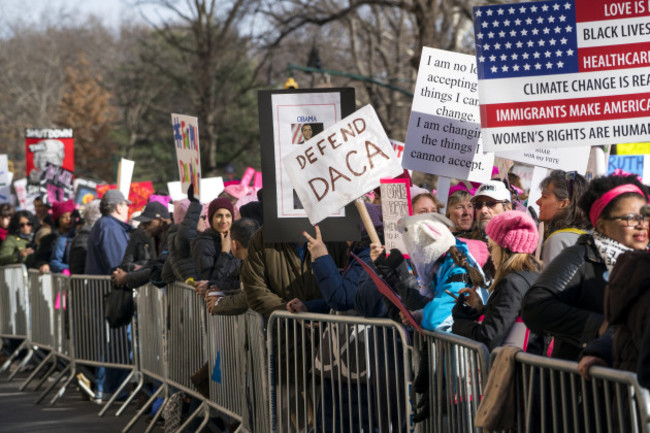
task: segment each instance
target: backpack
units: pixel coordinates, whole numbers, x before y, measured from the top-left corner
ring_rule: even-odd
[[[135,309],[133,297],[133,289],[113,286],[112,290],[104,296],[105,316],[110,328],[118,328],[129,324],[133,318]]]

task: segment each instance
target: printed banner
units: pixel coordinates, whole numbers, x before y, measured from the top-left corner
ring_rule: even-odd
[[[481,106],[481,118],[486,150],[493,151],[637,142],[650,139],[650,92],[648,88],[650,81],[650,5],[644,1],[578,0],[555,0],[474,8],[475,35]]]
[[[200,185],[201,173],[198,118],[189,116],[172,113],[171,118],[172,118],[173,134],[180,179],[182,190],[186,194],[190,184],[194,183],[195,187],[194,196],[199,200],[201,190]]]
[[[41,184],[41,192],[47,195],[45,202],[52,204],[56,202],[61,202],[73,199],[75,195],[74,188],[74,173],[62,167],[54,165],[48,162],[42,175]]]
[[[316,224],[333,212],[340,209],[357,198],[379,186],[379,178],[392,178],[404,173],[373,107],[367,105],[314,137],[293,152],[282,159],[285,170],[312,224]]]
[[[33,185],[39,185],[43,172],[46,168],[47,163],[59,166],[74,173],[74,150],[73,129],[40,129],[28,128],[25,133],[26,153],[26,173],[30,183]]]
[[[408,257],[408,252],[403,242],[401,233],[397,229],[397,223],[400,218],[413,215],[409,183],[409,179],[380,179],[382,215],[385,244],[387,253],[394,249],[398,249],[404,256]]]
[[[482,182],[490,179],[494,157],[492,153],[484,154],[482,150],[478,88],[474,56],[456,53],[427,47],[423,48],[410,118],[402,166],[406,168],[428,173]]]

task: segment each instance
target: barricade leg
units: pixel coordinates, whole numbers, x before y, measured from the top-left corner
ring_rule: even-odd
[[[48,386],[41,394],[34,404],[39,404],[58,384],[65,376],[68,372],[70,375],[70,377],[74,377],[75,372],[76,372],[74,368],[72,368],[72,364],[69,364],[64,370],[63,369],[55,379],[53,383]]]
[[[59,359],[55,354],[54,359],[54,360],[51,367],[50,368],[37,384],[35,388],[34,387],[34,391],[38,391],[41,387],[54,372],[57,368]]]
[[[106,404],[100,411],[98,414],[98,416],[102,417],[124,389],[136,372],[135,370],[131,370],[131,371],[126,378],[120,385],[117,389],[113,394]],[[127,400],[128,403],[132,397],[133,393]]]
[[[154,416],[150,424],[145,431],[145,433],[150,433],[153,429],[155,426],[157,421],[160,417],[161,416],[164,409],[169,400],[169,397],[166,397],[163,401],[160,407]]]
[[[115,416],[120,416],[133,399],[142,388],[144,383],[144,376],[140,372],[134,371],[138,379],[138,383],[132,392],[126,400],[116,412]]]
[[[28,341],[24,340],[11,354],[7,360],[5,362],[0,369],[0,374],[1,374],[6,371],[17,357],[22,350],[27,346],[28,346]]]
[[[23,382],[19,388],[19,391],[24,391],[28,385],[36,376],[40,371],[50,360],[50,359],[54,358],[53,365],[56,366],[56,356],[52,350],[34,370],[27,379]],[[47,372],[45,378],[49,376],[50,372]]]
[[[159,396],[164,390],[165,386],[160,386],[147,401],[139,411],[135,415],[124,428],[121,433],[127,433],[135,424],[138,420],[150,407]]]
[[[202,410],[204,414],[204,418],[200,426],[194,432],[201,432],[207,424],[209,420],[210,414],[210,410],[208,405],[203,401],[200,406],[196,409],[180,427],[175,433],[181,433],[185,431],[185,430]]]
[[[69,384],[75,379],[75,375],[73,371],[70,375],[50,401],[50,406],[52,406],[62,397],[66,390]]]
[[[8,380],[12,381],[15,376],[27,365],[33,356],[34,352],[33,348],[30,347],[27,354],[26,355],[15,370],[9,375]]]

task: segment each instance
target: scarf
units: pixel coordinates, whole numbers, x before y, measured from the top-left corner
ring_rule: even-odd
[[[618,257],[623,253],[628,251],[632,251],[632,248],[627,247],[616,241],[597,232],[593,232],[593,236],[596,247],[601,257],[604,261],[609,273],[610,273],[616,262]]]
[[[28,241],[28,243],[33,241],[34,237],[34,235],[33,233],[25,234],[21,232],[18,232],[18,237]]]

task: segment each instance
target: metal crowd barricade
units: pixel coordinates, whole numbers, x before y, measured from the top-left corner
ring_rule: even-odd
[[[10,366],[13,361],[24,348],[29,349],[27,356],[24,358],[20,366],[10,375],[10,379],[31,359],[32,351],[29,346],[29,342],[31,338],[29,325],[30,317],[30,311],[27,270],[24,264],[19,264],[2,267],[2,277],[0,280],[0,337],[6,338],[19,339],[23,340],[17,349],[16,348],[0,369],[0,373],[6,371]]]
[[[45,365],[52,361],[52,368],[46,373],[37,387],[37,390],[57,366],[56,353],[56,346],[57,344],[55,322],[55,307],[61,307],[57,304],[57,296],[53,282],[53,275],[49,273],[41,273],[37,270],[31,269],[28,272],[28,285],[30,304],[31,347],[48,352],[47,356],[43,359],[21,386],[18,390],[22,391],[36,376]]]
[[[166,313],[164,291],[151,283],[136,289],[137,332],[139,354],[139,373],[146,376],[160,383],[149,399],[124,428],[122,432],[127,433],[138,420],[162,394],[166,402],[168,395],[167,379],[168,375],[167,369],[165,321]],[[162,411],[158,410],[147,431],[151,430]]]
[[[70,279],[70,285],[67,300],[67,311],[69,315],[70,354],[72,362],[44,392],[37,402],[46,396],[68,371],[67,379],[49,403],[53,404],[62,396],[70,382],[76,378],[77,366],[81,365],[97,367],[119,368],[130,370],[129,374],[114,393],[112,397],[99,413],[100,417],[104,414],[136,373],[134,359],[137,355],[136,337],[131,342],[130,329],[135,329],[134,325],[111,329],[105,320],[104,303],[104,298],[112,289],[111,277],[104,276],[72,275]],[[131,393],[118,412],[118,416],[130,402],[133,397],[142,385],[141,380],[137,388]]]
[[[249,309],[244,315],[246,326],[245,335],[246,339],[245,376],[246,399],[242,414],[242,430],[258,433],[270,433],[269,414],[269,392],[266,343],[266,336],[263,316]]]
[[[333,315],[307,314],[294,314],[276,311],[272,314],[268,323],[267,334],[270,400],[271,431],[286,432],[313,431],[370,431],[383,432],[414,431],[411,402],[408,397],[411,386],[411,353],[407,334],[403,327],[391,320]]]
[[[604,433],[609,432],[619,432],[650,433],[650,402],[647,390],[639,386],[635,373],[593,366],[590,372],[592,379],[588,381],[578,374],[577,363],[533,355],[522,352],[516,355],[517,374],[516,379],[517,394],[523,397],[522,409],[518,416],[519,426],[518,431],[533,432],[559,432],[580,431]]]
[[[168,385],[202,401],[201,405],[195,410],[181,427],[180,431],[187,427],[199,413],[203,413],[204,417],[198,431],[204,428],[210,417],[210,407],[204,397],[191,382],[191,377],[208,362],[205,330],[206,308],[204,300],[195,294],[194,287],[181,283],[173,283],[166,287],[167,325],[166,333],[167,339]]]
[[[490,355],[486,346],[479,342],[449,333],[424,331],[424,337],[416,333],[415,342],[416,351],[420,356],[419,362],[428,374],[428,394],[420,398],[428,398],[429,416],[423,423],[423,431],[428,433],[447,432],[466,432],[479,431],[474,425],[474,418],[488,377]]]

